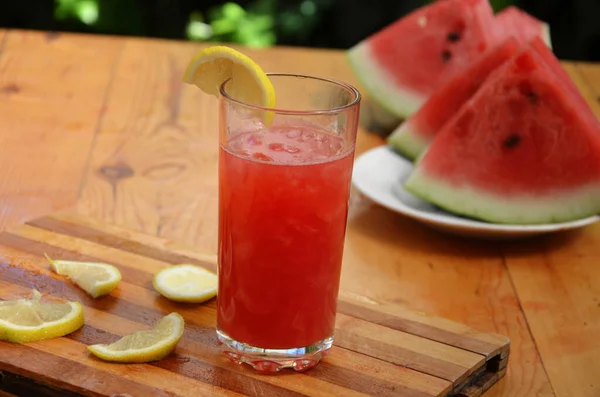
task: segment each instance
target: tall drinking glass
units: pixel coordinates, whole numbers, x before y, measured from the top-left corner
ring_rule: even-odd
[[[332,344],[356,138],[360,100],[360,93],[348,84],[322,78],[285,74],[269,74],[277,96],[277,108],[261,108],[233,98],[228,94],[234,84],[231,80],[224,83],[220,91],[219,216],[219,271],[217,335],[225,354],[235,362],[249,364],[259,371],[276,371],[288,367],[301,371],[316,365],[324,356]]]

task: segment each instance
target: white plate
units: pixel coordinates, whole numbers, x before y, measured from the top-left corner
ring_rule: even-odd
[[[413,167],[412,163],[393,151],[389,146],[380,146],[361,155],[355,162],[352,180],[355,187],[370,199],[391,210],[415,219],[429,226],[442,231],[465,236],[492,239],[513,239],[579,228],[593,223],[600,220],[600,216],[593,216],[575,221],[551,224],[531,225],[511,225],[490,223],[461,217],[445,211],[414,196],[403,188],[403,183],[408,177]]]

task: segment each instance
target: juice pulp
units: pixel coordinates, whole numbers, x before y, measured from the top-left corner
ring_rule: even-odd
[[[236,341],[263,348],[280,349],[309,346],[333,335],[354,152],[354,147],[348,148],[343,138],[305,124],[273,126],[261,131],[239,134],[220,147],[219,220],[219,263],[218,328]]]

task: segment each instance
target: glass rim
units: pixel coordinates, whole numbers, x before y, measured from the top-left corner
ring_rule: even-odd
[[[282,109],[275,107],[267,107],[248,103],[234,98],[229,95],[225,88],[231,78],[224,81],[219,88],[219,92],[222,97],[230,101],[253,110],[266,111],[272,112],[277,114],[296,115],[326,115],[339,113],[352,108],[360,103],[361,99],[361,93],[353,86],[340,80],[311,75],[307,75],[292,73],[265,73],[269,77],[293,77],[316,80],[323,82],[330,83],[338,86],[353,94],[353,98],[348,104],[332,108],[323,109],[307,110]]]

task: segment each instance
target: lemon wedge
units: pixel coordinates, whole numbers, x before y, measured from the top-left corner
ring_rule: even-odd
[[[80,262],[65,260],[53,260],[46,253],[45,255],[50,263],[50,269],[60,275],[66,276],[74,283],[94,298],[97,298],[111,293],[117,286],[122,278],[120,271],[114,266],[102,263],[84,262]]]
[[[275,106],[275,91],[271,82],[262,69],[249,57],[231,48],[224,46],[212,46],[201,50],[191,59],[183,76],[183,82],[197,86],[204,92],[208,94],[218,96],[220,87],[226,80],[232,79],[228,86],[228,95],[239,101],[256,106],[272,108]]]
[[[24,343],[56,338],[72,333],[83,326],[84,322],[83,310],[81,304],[77,302],[66,302],[62,303],[50,302],[41,302],[41,294],[35,289],[31,299],[20,299],[5,301],[0,301],[0,340],[16,343]]]
[[[177,313],[171,313],[160,320],[152,330],[147,330],[139,331],[123,337],[117,341],[111,344],[99,344],[88,346],[88,350],[97,357],[106,361],[110,361],[124,363],[142,363],[159,360],[170,354],[175,348],[182,336],[184,331],[184,318]]]
[[[165,268],[156,273],[153,279],[153,286],[163,296],[173,301],[199,303],[213,298],[217,293],[218,280],[217,275],[201,267],[189,264],[184,264]]]

